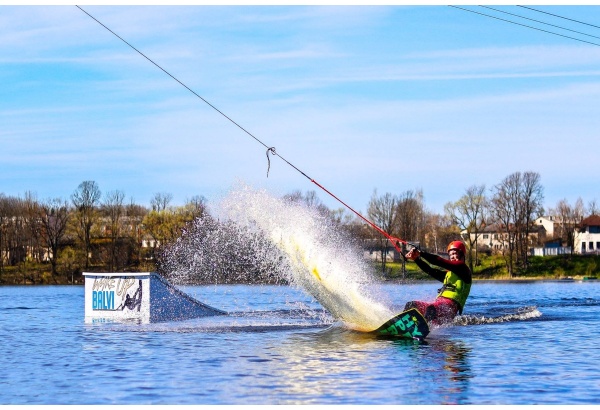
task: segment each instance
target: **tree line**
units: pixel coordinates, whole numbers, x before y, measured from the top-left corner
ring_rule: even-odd
[[[570,205],[567,199],[560,200],[554,208],[544,209],[544,191],[539,173],[531,171],[512,173],[487,190],[485,184],[469,186],[458,200],[445,203],[443,214],[428,212],[424,205],[423,192],[409,190],[399,195],[387,193],[379,196],[375,191],[370,201],[367,214],[378,225],[393,236],[418,243],[425,248],[436,253],[445,252],[444,246],[452,240],[459,239],[465,242],[468,250],[467,261],[472,271],[478,262],[480,252],[501,254],[506,264],[506,269],[511,277],[528,270],[531,246],[543,245],[544,241],[557,240],[563,245],[574,248],[574,236],[575,230],[586,216],[598,214],[598,208],[595,198],[585,207],[582,199],[578,198],[574,205]],[[541,216],[553,216],[558,223],[552,237],[541,235],[531,235],[535,227],[534,221]],[[494,227],[502,244],[498,249],[491,249],[481,240],[484,229]],[[380,247],[384,253],[387,249],[380,238]],[[384,270],[386,258],[382,256],[382,264]]]
[[[109,191],[103,196],[96,181],[83,181],[68,199],[55,198],[39,201],[33,193],[27,191],[23,197],[6,196],[0,192],[0,284],[4,281],[3,276],[8,268],[15,267],[22,273],[23,281],[53,283],[60,276],[70,277],[71,284],[84,271],[140,271],[153,270],[155,266],[155,252],[160,244],[166,244],[176,239],[185,225],[204,213],[206,200],[200,196],[193,197],[182,206],[169,206],[173,195],[166,193],[156,193],[152,199],[150,209],[132,202],[126,204],[124,191]],[[29,271],[41,264],[49,264],[49,276],[36,280]]]
[[[43,281],[49,284],[59,276],[70,277],[71,283],[84,271],[149,271],[160,265],[161,251],[176,241],[189,224],[201,217],[208,218],[205,197],[195,195],[182,206],[171,206],[172,195],[168,193],[155,193],[148,208],[133,202],[125,203],[125,192],[117,190],[106,192],[103,196],[96,181],[83,181],[68,199],[54,198],[40,201],[29,191],[22,198],[0,194],[0,284],[6,269],[17,267],[27,278],[28,267],[49,264],[48,276]],[[380,228],[392,236],[404,239],[435,253],[445,252],[446,243],[458,239],[464,240],[469,251],[468,262],[473,270],[482,251],[489,252],[479,238],[486,227],[496,225],[505,244],[498,251],[504,258],[510,276],[527,270],[530,247],[534,245],[530,234],[536,217],[553,214],[557,221],[556,237],[568,246],[573,246],[573,228],[586,216],[598,213],[595,198],[585,207],[580,197],[572,206],[565,198],[547,211],[543,205],[544,195],[539,172],[513,172],[488,190],[485,185],[471,185],[458,200],[446,203],[443,215],[427,210],[422,189],[407,190],[399,194],[374,192],[367,206],[366,217]],[[380,253],[381,268],[385,272],[391,245],[384,237],[346,208],[328,209],[314,191],[296,191],[285,196],[287,200],[315,208],[348,234],[349,238],[368,251]]]

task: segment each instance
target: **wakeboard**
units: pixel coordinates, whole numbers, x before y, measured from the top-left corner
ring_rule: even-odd
[[[383,336],[392,336],[401,338],[422,340],[430,333],[429,326],[422,314],[415,308],[412,308],[398,314],[373,331],[373,333]]]

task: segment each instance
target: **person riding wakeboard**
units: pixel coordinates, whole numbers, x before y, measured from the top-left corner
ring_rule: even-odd
[[[472,282],[472,272],[465,262],[466,256],[466,248],[464,243],[460,241],[451,241],[447,248],[449,259],[414,248],[409,251],[405,258],[413,260],[421,270],[444,284],[438,291],[438,295],[433,302],[411,301],[406,304],[404,309],[416,308],[421,313],[428,323],[435,326],[450,323],[457,314],[461,314],[469,295]],[[430,265],[441,267],[442,269],[435,268]]]

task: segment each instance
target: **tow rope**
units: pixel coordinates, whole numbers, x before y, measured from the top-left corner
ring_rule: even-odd
[[[270,147],[259,139],[212,104],[194,91],[170,73],[140,51],[89,13],[77,5],[75,6],[139,54],[189,91],[232,123],[267,149],[266,154],[268,162],[267,178],[270,170],[270,159],[269,154],[277,156],[325,192],[331,196],[384,236],[388,239],[399,253],[404,256],[400,243],[407,244],[417,248],[418,246],[402,239],[394,237],[390,235],[344,202],[316,181],[276,152],[275,147]]]

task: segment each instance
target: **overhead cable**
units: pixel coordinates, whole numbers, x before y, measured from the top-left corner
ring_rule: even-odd
[[[289,165],[295,169],[304,176],[310,180],[313,180],[307,175],[280,155],[276,153],[274,147],[270,147],[243,127],[212,104],[166,70],[128,42],[105,25],[89,13],[81,8],[81,7],[77,5],[75,6],[127,45],[146,59],[174,80],[220,114],[225,118],[244,132],[266,148],[274,155],[276,155]]]
[[[555,25],[541,21],[522,16],[505,11],[497,9],[492,7],[486,6],[479,6],[485,8],[486,8],[502,13],[511,15],[517,17],[543,24],[558,28],[564,30],[573,32],[579,34],[600,39],[600,37],[598,36],[593,35],[566,28],[561,26]]]
[[[531,10],[540,13],[548,14],[549,15],[567,20],[590,26],[598,28],[600,28],[600,26],[595,25],[587,23],[572,19],[562,16],[554,14],[526,6],[522,6],[518,5],[517,7],[519,7]]]
[[[400,243],[408,244],[414,246],[411,242],[398,238],[392,236],[380,228],[368,219],[347,204],[314,179],[310,177],[275,151],[275,147],[270,147],[248,131],[224,113],[194,91],[178,79],[117,34],[89,13],[79,6],[75,6],[119,39],[150,62],[174,80],[216,111],[244,132],[262,145],[267,148],[266,152],[268,163],[267,177],[270,167],[270,160],[269,155],[277,156],[305,177],[339,202],[372,227],[386,237],[399,252],[402,253]]]
[[[600,46],[600,44],[584,40],[569,36],[538,28],[528,25],[501,18],[487,14],[468,9],[461,7],[450,5],[449,7],[457,8],[458,9],[480,15],[499,20],[503,21],[528,28],[562,37],[567,38],[578,41],[597,46]]]

